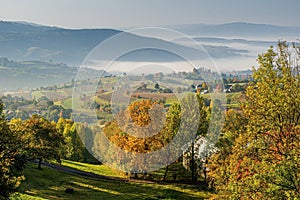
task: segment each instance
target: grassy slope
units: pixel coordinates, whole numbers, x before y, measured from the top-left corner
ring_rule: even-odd
[[[36,169],[35,165],[30,164],[25,171],[26,180],[21,184],[19,196],[15,197],[15,199],[26,199],[30,200],[39,199],[60,199],[64,200],[73,199],[121,199],[169,199],[203,199],[209,197],[209,194],[200,191],[194,186],[174,184],[157,184],[146,182],[129,182],[114,180],[107,180],[87,178],[57,171],[45,167],[41,170]],[[104,166],[101,166],[97,172],[99,174],[103,171],[102,175],[112,175],[116,176],[115,173]],[[67,194],[63,191],[69,187],[74,188],[75,192],[72,194]],[[92,169],[98,168],[100,166],[88,165],[84,164],[84,168],[88,167]],[[70,165],[74,166],[79,164],[65,161],[65,165]]]
[[[66,109],[71,109],[72,107],[72,97],[65,99],[61,101],[61,105]]]
[[[112,169],[105,165],[98,165],[83,163],[66,160],[62,160],[62,165],[68,167],[76,169],[81,171],[93,173],[94,174],[106,176],[113,177],[125,178],[125,176],[124,174],[120,172],[120,173]]]
[[[126,177],[125,173],[114,170],[111,168],[105,165],[96,165],[84,163],[77,162],[66,160],[62,160],[62,165],[68,167],[72,168],[86,172],[94,173],[94,174],[112,177],[126,178]],[[189,171],[185,170],[181,163],[174,163],[169,166],[169,170],[166,177],[166,181],[174,181],[174,176],[172,175],[176,174],[176,180],[180,182],[181,181],[191,181],[191,174]],[[157,171],[153,172],[152,171],[153,178],[156,180],[162,180],[165,172],[165,168],[163,168]]]

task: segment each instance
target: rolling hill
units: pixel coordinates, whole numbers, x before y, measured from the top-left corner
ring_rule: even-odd
[[[146,37],[118,30],[110,29],[67,29],[56,27],[52,27],[22,22],[14,22],[0,21],[0,58],[9,58],[6,60],[15,60],[10,65],[6,65],[0,62],[0,80],[1,90],[5,89],[8,90],[22,88],[26,87],[31,88],[39,87],[51,84],[53,85],[71,81],[76,75],[78,68],[89,54],[98,44],[102,42],[104,50],[98,52],[94,50],[96,57],[90,57],[90,63],[86,62],[85,64],[97,65],[101,69],[105,70],[103,66],[92,62],[95,60],[117,60],[121,62],[173,62],[182,61],[180,55],[184,54],[189,55],[189,59],[202,60],[206,60],[209,55],[222,70],[229,70],[250,69],[256,62],[257,54],[265,52],[270,45],[275,45],[279,39],[296,38],[300,35],[300,27],[286,27],[262,24],[254,24],[238,22],[234,23],[215,25],[195,24],[170,26],[166,27],[188,34],[197,43],[203,47],[203,49],[196,48],[185,41],[186,37],[168,41],[157,38]],[[129,71],[123,64],[122,69],[118,68],[119,71]],[[122,49],[129,49],[130,51],[123,54]],[[106,39],[110,38],[112,42],[105,44]],[[204,62],[197,67],[206,66],[206,62]],[[115,55],[119,55],[116,59]]]
[[[287,40],[291,39],[294,40],[300,37],[300,27],[292,26],[279,26],[267,24],[259,24],[240,22],[232,22],[234,23],[218,24],[214,25],[210,24],[193,24],[179,25],[167,26],[167,28],[175,29],[176,30],[192,36],[220,37],[232,38],[265,39],[279,40],[280,39]]]
[[[193,58],[201,59],[207,55],[183,44],[152,38],[143,37],[113,29],[67,29],[56,27],[51,27],[21,22],[12,22],[0,21],[0,57],[5,57],[15,60],[34,60],[60,62],[72,65],[80,65],[88,54],[100,43],[111,37],[121,33],[125,40],[122,42],[118,42],[115,46],[107,48],[106,59],[111,57],[111,51],[113,51],[119,46],[128,46],[135,44],[149,48],[136,52],[120,59],[128,61],[141,61],[156,60],[166,62],[175,61],[177,57],[166,52],[151,49],[151,46],[172,49],[177,49],[181,52],[188,52]],[[266,46],[266,48],[280,39],[291,37],[295,38],[300,36],[300,27],[285,27],[270,25],[243,23],[228,23],[230,24],[212,25],[197,24],[187,25],[168,26],[168,27],[187,34],[193,37],[198,42],[209,41],[214,44],[206,44],[205,48],[212,57],[217,59],[243,56],[249,50],[246,48],[236,48],[228,45],[228,41],[224,41],[224,38],[230,38],[234,40],[230,42],[238,42],[250,44],[257,44]],[[251,43],[239,39],[244,38],[259,38],[267,38],[272,41],[261,41],[261,39]]]

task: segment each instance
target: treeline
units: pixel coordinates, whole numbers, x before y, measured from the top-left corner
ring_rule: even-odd
[[[100,163],[88,152],[80,138],[80,137],[88,139],[92,138],[91,133],[88,128],[83,125],[79,125],[75,128],[75,123],[70,120],[60,118],[57,123],[53,121],[50,121],[38,115],[32,115],[29,119],[23,120],[17,118],[7,121],[2,113],[3,109],[3,105],[0,101],[0,185],[0,199],[7,199],[11,193],[15,192],[21,181],[25,178],[22,174],[23,169],[28,161],[38,161],[38,168],[41,169],[42,161],[49,161],[53,160],[60,163],[62,158],[81,162]],[[80,129],[80,134],[77,133],[76,129]]]
[[[35,97],[33,100],[29,100],[25,98],[16,96],[14,97],[10,95],[6,95],[1,97],[1,101],[3,102],[4,106],[4,110],[6,119],[10,120],[15,118],[19,118],[23,120],[27,119],[31,116],[35,114],[42,116],[48,120],[57,122],[59,119],[61,117],[69,119],[71,117],[72,109],[66,109],[60,105],[55,105],[53,101],[48,99],[47,97],[43,96],[37,99]]]

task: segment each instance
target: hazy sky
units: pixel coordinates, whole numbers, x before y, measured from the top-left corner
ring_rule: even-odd
[[[0,0],[0,20],[11,21],[25,21],[48,25],[72,28],[95,27],[93,28],[110,27],[116,28],[120,27],[145,26],[156,26],[178,24],[205,23],[223,23],[240,21],[258,23],[266,23],[280,25],[293,25],[300,26],[300,0]]]

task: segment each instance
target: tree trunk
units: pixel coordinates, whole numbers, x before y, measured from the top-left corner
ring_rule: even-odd
[[[43,169],[41,168],[42,160],[42,159],[39,159],[38,165],[38,169]]]
[[[207,182],[207,175],[206,168],[203,169],[204,177],[204,181]]]
[[[204,177],[205,182],[207,182],[207,169],[208,161],[208,157],[206,157],[203,169]]]
[[[168,172],[169,166],[167,166],[164,174],[163,179],[165,182],[166,178]]]
[[[194,142],[193,140],[192,146],[191,161],[191,165],[192,179],[194,181],[198,180],[197,179],[195,171],[196,171],[195,168],[196,167],[195,164],[195,160],[194,155],[195,157],[194,152]]]

